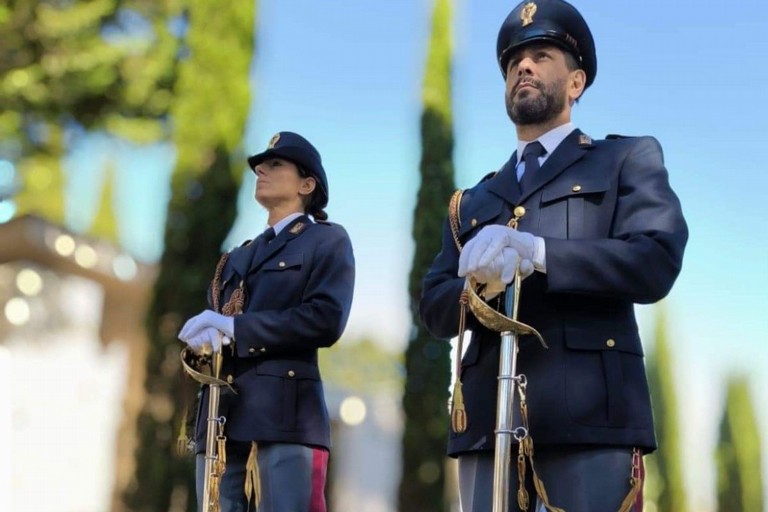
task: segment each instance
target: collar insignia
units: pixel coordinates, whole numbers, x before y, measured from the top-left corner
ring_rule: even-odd
[[[537,5],[533,2],[528,2],[521,11],[520,18],[522,23],[522,27],[525,27],[533,22],[533,18],[537,10]]]
[[[277,134],[273,135],[268,144],[268,149],[273,149],[279,140],[280,138],[280,133],[275,133]]]
[[[592,138],[588,135],[584,134],[580,134],[582,135],[579,135],[578,144],[582,146],[592,145]]]
[[[289,231],[290,233],[295,235],[300,233],[305,229],[306,225],[306,223],[300,221],[293,225]]]

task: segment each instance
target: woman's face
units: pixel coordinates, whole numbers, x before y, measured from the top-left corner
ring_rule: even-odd
[[[255,173],[257,178],[255,192],[255,198],[262,206],[268,209],[277,208],[294,208],[298,211],[304,211],[304,201],[312,192],[316,185],[315,179],[311,177],[301,177],[297,166],[290,161],[277,157],[266,159],[255,167]]]

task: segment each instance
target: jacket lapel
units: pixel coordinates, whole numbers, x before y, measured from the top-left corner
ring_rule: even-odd
[[[301,235],[311,223],[310,219],[305,215],[303,215],[297,218],[284,228],[280,232],[273,240],[254,254],[250,263],[250,268],[247,269],[247,273],[251,273],[257,270],[272,256],[278,252],[291,240]]]
[[[520,190],[516,174],[516,151],[508,161],[496,175],[488,181],[488,190],[511,204],[517,204],[520,200]]]
[[[254,255],[257,244],[255,239],[246,244],[234,250],[230,253],[228,262],[229,262],[236,273],[241,277],[246,275]]]
[[[544,185],[552,180],[566,169],[585,155],[588,150],[594,147],[589,137],[585,135],[577,128],[561,142],[552,154],[548,157],[535,177],[534,177],[528,190],[519,198],[521,203]]]

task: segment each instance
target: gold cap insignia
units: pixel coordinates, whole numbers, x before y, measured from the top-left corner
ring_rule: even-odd
[[[268,144],[268,149],[273,149],[279,140],[280,138],[280,133],[275,133],[277,134],[273,135]]]
[[[527,26],[533,22],[533,18],[537,10],[537,5],[533,2],[528,2],[523,8],[520,15],[521,22],[523,27]]]

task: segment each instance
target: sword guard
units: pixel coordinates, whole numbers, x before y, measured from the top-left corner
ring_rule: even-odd
[[[476,290],[478,284],[471,276],[468,280],[468,304],[470,309],[481,324],[491,330],[499,332],[510,332],[519,336],[528,335],[534,335],[545,349],[549,348],[540,333],[534,328],[517,320],[510,318],[496,310],[492,307],[479,296]]]

